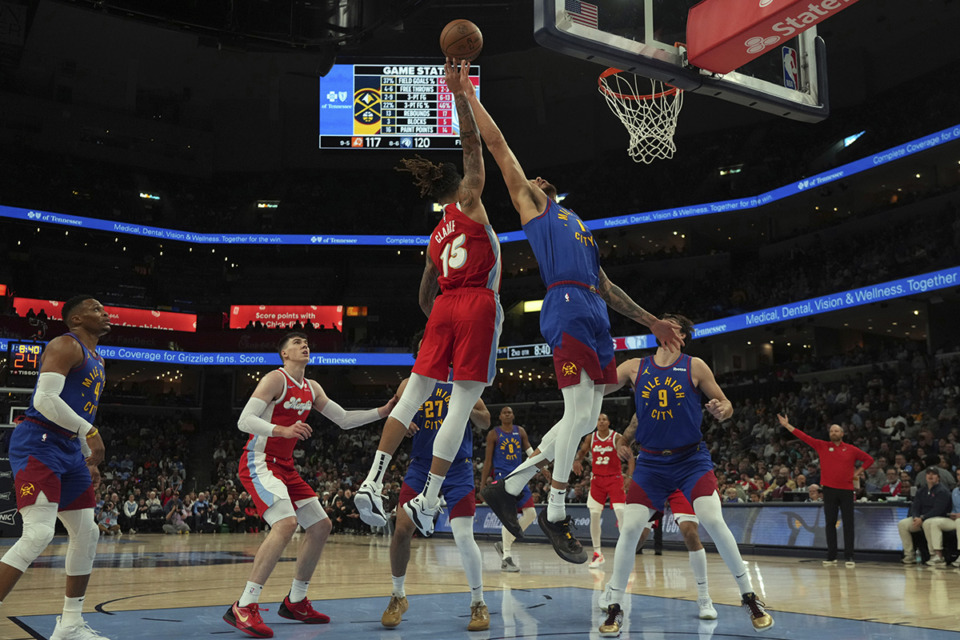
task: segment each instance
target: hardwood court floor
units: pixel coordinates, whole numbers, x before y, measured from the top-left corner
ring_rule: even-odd
[[[765,601],[778,624],[764,638],[866,637],[910,640],[953,636],[932,630],[960,632],[960,570],[908,566],[887,562],[860,562],[855,569],[821,566],[821,561],[784,556],[745,556],[760,600]],[[118,620],[93,611],[137,612],[121,637],[113,630],[109,638],[199,637],[246,638],[218,619],[227,606],[239,597],[262,534],[164,536],[153,534],[101,539],[85,607],[85,619],[97,630],[99,621]],[[308,591],[317,608],[335,618],[330,626],[275,627],[278,638],[352,637],[403,638],[467,637],[466,633],[436,635],[441,620],[434,615],[427,631],[413,614],[416,607],[446,616],[457,629],[463,629],[469,601],[456,547],[451,539],[414,540],[406,587],[412,608],[397,631],[382,629],[377,622],[391,592],[388,538],[343,535],[331,537]],[[491,631],[468,637],[498,638],[597,637],[593,602],[612,570],[613,548],[606,548],[607,563],[600,571],[565,563],[546,545],[515,543],[514,552],[522,571],[514,575],[499,572],[500,561],[490,540],[481,540],[485,586],[492,616]],[[744,613],[734,607],[740,602],[736,586],[717,553],[708,553],[711,596],[720,609],[719,627],[697,626],[694,583],[685,552],[667,551],[657,558],[648,550],[636,559],[624,636],[646,637],[655,621],[649,614],[660,609],[666,629],[655,636],[718,638],[753,637]],[[47,638],[62,604],[66,539],[59,537],[35,563],[0,608],[0,639]],[[296,537],[263,591],[261,603],[278,603],[287,593],[294,569]],[[198,621],[189,632],[162,633],[150,626],[173,616],[169,610],[190,609],[186,617]],[[266,605],[274,610],[264,616],[269,625],[278,620],[274,605]],[[671,626],[671,617],[685,623]]]

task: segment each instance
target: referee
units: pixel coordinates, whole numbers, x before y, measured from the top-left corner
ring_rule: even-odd
[[[778,414],[778,419],[783,427],[816,450],[820,460],[826,538],[828,550],[827,560],[823,561],[824,566],[835,566],[837,562],[837,535],[836,530],[838,510],[842,512],[842,520],[844,528],[844,542],[845,564],[848,568],[854,567],[854,476],[856,472],[856,461],[862,461],[864,471],[873,464],[874,460],[869,454],[854,446],[843,442],[844,431],[840,425],[832,424],[829,429],[829,441],[815,439],[790,424],[786,416]]]

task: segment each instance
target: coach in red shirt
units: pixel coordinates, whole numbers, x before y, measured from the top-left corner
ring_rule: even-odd
[[[821,476],[820,483],[823,489],[823,496],[826,538],[828,549],[828,558],[822,563],[827,566],[837,565],[837,535],[836,530],[838,510],[842,513],[842,520],[844,528],[844,547],[846,566],[851,568],[855,566],[854,557],[854,477],[856,470],[856,461],[861,461],[863,470],[869,469],[874,460],[870,455],[854,446],[843,442],[844,430],[837,424],[832,424],[829,429],[829,441],[815,439],[790,424],[787,417],[778,414],[778,419],[783,427],[816,450],[820,460]]]

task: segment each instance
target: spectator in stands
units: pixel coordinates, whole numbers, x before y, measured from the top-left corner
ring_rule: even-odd
[[[728,503],[742,503],[743,501],[739,496],[736,487],[728,486],[724,492],[724,497],[723,502]]]
[[[188,516],[189,512],[184,513],[184,504],[182,500],[179,496],[179,492],[175,492],[173,496],[168,501],[165,510],[164,523],[162,528],[165,534],[173,534],[190,533],[190,528],[185,520],[185,516]]]
[[[924,534],[928,542],[932,557],[925,564],[933,566],[942,566],[946,564],[943,552],[943,532],[957,532],[960,528],[960,486],[956,486],[951,493],[951,506],[949,512],[941,517],[930,517],[923,521],[922,526]],[[960,556],[952,562],[952,566],[960,567]],[[960,470],[957,470],[956,475],[959,484],[960,482]]]
[[[889,495],[890,496],[899,496],[902,490],[900,478],[895,468],[891,467],[886,470],[885,476],[887,481],[881,487],[881,492]]]
[[[233,507],[229,514],[228,519],[229,529],[230,533],[241,533],[245,531],[245,527],[247,518],[238,501],[232,502]]]
[[[903,564],[915,564],[915,548],[912,534],[922,531],[924,523],[931,518],[944,517],[949,513],[951,502],[951,494],[940,481],[940,475],[934,466],[925,471],[926,485],[918,490],[914,498],[907,518],[900,520],[898,524],[898,529],[903,545],[904,555],[902,560]],[[929,538],[927,538],[928,549],[932,556],[933,550]],[[921,556],[926,555],[921,548]]]
[[[786,465],[779,467],[777,474],[768,488],[762,492],[763,501],[783,501],[785,492],[796,490],[796,483],[790,479],[790,471]]]
[[[822,502],[823,500],[821,488],[818,484],[811,484],[808,488],[808,497],[806,502]]]
[[[118,511],[114,502],[108,500],[104,504],[97,519],[99,531],[101,535],[122,535],[118,519]]]
[[[135,526],[138,510],[138,503],[135,498],[133,493],[130,493],[126,502],[124,502],[119,518],[119,522],[121,530],[125,530],[131,534],[135,533]]]

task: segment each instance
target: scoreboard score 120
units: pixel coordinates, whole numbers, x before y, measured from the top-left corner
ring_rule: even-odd
[[[445,82],[443,65],[411,64],[336,64],[327,75],[320,78],[319,145],[320,149],[460,149],[459,124],[453,98]],[[470,78],[479,96],[480,66],[470,66]]]

